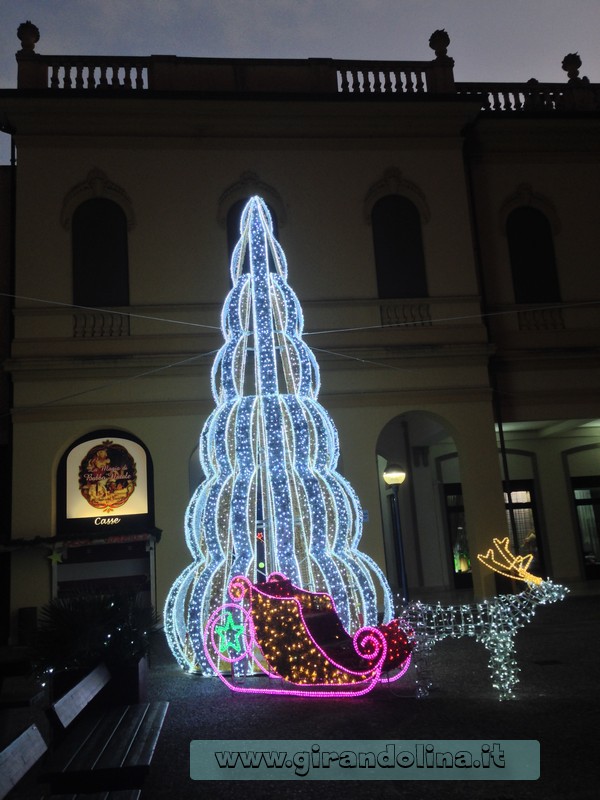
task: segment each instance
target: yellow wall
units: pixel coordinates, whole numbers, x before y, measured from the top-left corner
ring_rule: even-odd
[[[74,109],[36,107],[28,113],[47,124],[45,135],[23,121],[16,140],[19,148],[15,336],[8,368],[14,384],[13,538],[30,538],[54,534],[56,469],[60,456],[75,439],[98,428],[121,428],[141,438],[154,458],[156,525],[165,532],[156,552],[159,609],[171,584],[190,559],[183,537],[183,519],[188,498],[188,461],[213,402],[209,382],[213,352],[222,342],[218,328],[222,303],[229,286],[226,234],[217,217],[226,195],[250,171],[280,196],[285,212],[279,235],[289,264],[289,280],[305,311],[308,336],[322,369],[321,401],[338,427],[344,471],[368,513],[361,546],[384,568],[387,562],[376,444],[386,423],[405,412],[425,411],[443,420],[459,458],[471,552],[482,552],[506,527],[488,367],[494,358],[506,422],[582,420],[597,413],[598,370],[590,355],[597,346],[598,310],[576,305],[600,294],[595,258],[600,230],[594,222],[599,188],[583,156],[568,155],[549,129],[542,159],[535,145],[491,121],[478,123],[479,148],[472,160],[475,220],[473,224],[463,157],[465,126],[475,115],[473,104],[408,103],[345,107],[343,125],[338,104],[308,103],[297,108],[270,103],[177,105],[165,134],[166,106],[122,101],[119,116],[88,105],[98,116],[98,130]],[[130,335],[83,338],[73,336],[70,233],[60,223],[64,203],[95,168],[126,195],[136,221],[129,235]],[[418,192],[426,209],[422,229],[430,297],[425,302],[433,322],[382,329],[367,198],[391,167],[401,192]],[[561,223],[555,244],[565,307],[563,329],[524,331],[517,323],[502,217],[509,199],[524,182],[549,201]],[[581,578],[581,561],[562,457],[564,446],[554,435],[535,444],[551,568],[558,578]],[[440,509],[426,511],[409,532],[413,545],[407,555],[411,580],[422,587],[449,589],[446,536]],[[49,597],[49,566],[44,549],[23,549],[13,555],[12,608],[39,604]],[[474,561],[475,596],[494,593],[491,576]],[[415,299],[397,298],[399,314],[415,305]],[[577,441],[598,441],[587,430]],[[530,438],[513,446],[532,449]]]

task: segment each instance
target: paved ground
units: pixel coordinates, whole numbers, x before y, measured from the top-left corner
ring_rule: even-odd
[[[471,640],[447,640],[436,647],[432,667],[435,687],[428,698],[418,699],[413,695],[411,672],[398,687],[380,687],[362,698],[327,700],[232,694],[219,680],[188,676],[176,666],[159,633],[150,673],[150,698],[170,700],[171,704],[142,799],[147,800],[202,798],[314,798],[402,798],[408,800],[435,798],[480,798],[490,800],[590,800],[597,798],[600,775],[598,736],[600,721],[600,595],[570,597],[561,603],[539,609],[534,621],[517,635],[517,656],[521,670],[516,700],[500,703],[489,681],[485,649]],[[502,739],[535,739],[541,743],[541,777],[539,781],[384,781],[370,782],[288,781],[200,782],[189,779],[189,744],[192,739],[266,739],[367,740]]]

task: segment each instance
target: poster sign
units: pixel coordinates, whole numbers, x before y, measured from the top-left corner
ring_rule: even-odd
[[[149,455],[142,443],[121,433],[104,431],[78,441],[68,450],[61,462],[62,475],[59,475],[59,512],[58,527],[72,531],[81,531],[92,528],[99,534],[106,535],[109,529],[116,533],[116,529],[139,530],[141,526],[153,526],[153,516],[151,484],[151,464]]]
[[[79,468],[79,488],[82,495],[93,508],[108,512],[112,512],[126,503],[136,487],[136,465],[130,453],[121,445],[107,440],[95,446],[86,455]]]

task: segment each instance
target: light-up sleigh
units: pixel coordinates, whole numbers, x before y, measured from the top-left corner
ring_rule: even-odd
[[[230,689],[238,692],[272,694],[284,693],[299,696],[359,696],[371,691],[378,683],[394,681],[401,677],[410,666],[412,643],[410,637],[395,620],[386,625],[362,627],[352,637],[343,627],[329,594],[304,591],[280,574],[273,574],[264,582],[254,584],[243,576],[234,577],[228,586],[231,601],[216,609],[209,618],[204,635],[205,652],[213,670]],[[247,679],[248,674],[263,675],[270,679],[257,686],[254,678]]]

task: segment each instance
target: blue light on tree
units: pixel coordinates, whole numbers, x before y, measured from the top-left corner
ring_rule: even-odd
[[[377,622],[378,594],[386,622],[392,618],[392,596],[385,577],[374,561],[357,549],[362,533],[362,509],[353,488],[336,470],[339,453],[337,433],[331,418],[318,402],[319,370],[313,354],[302,338],[303,316],[298,299],[287,283],[287,266],[283,250],[274,237],[270,213],[261,197],[252,197],[244,208],[240,224],[240,237],[230,262],[233,286],[224,304],[221,323],[225,342],[216,357],[212,371],[212,391],[216,406],[203,427],[200,439],[200,460],[206,478],[196,491],[188,507],[185,522],[187,544],[194,560],[172,585],[165,607],[166,634],[174,655],[183,667],[213,675],[204,653],[203,633],[211,613],[228,601],[227,589],[232,576],[243,575],[256,583],[272,573],[284,573],[295,585],[332,594],[343,624],[349,632]]]

